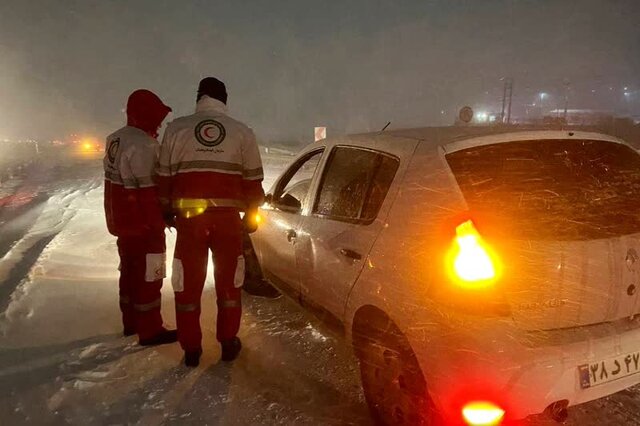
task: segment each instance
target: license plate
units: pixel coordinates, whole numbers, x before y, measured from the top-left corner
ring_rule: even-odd
[[[640,351],[611,358],[601,361],[591,363],[578,366],[581,388],[585,389],[611,382],[625,377],[640,373]]]

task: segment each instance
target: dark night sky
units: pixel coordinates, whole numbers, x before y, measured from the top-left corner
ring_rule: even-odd
[[[0,138],[52,138],[76,131],[101,137],[122,124],[124,102],[131,91],[142,86],[156,91],[180,116],[192,112],[197,81],[205,75],[215,75],[227,82],[232,114],[250,124],[262,140],[311,137],[313,125],[326,124],[331,134],[378,129],[391,120],[394,127],[450,123],[457,108],[467,103],[478,108],[496,109],[501,95],[500,76],[511,75],[515,80],[516,110],[542,91],[550,93],[547,107],[563,105],[564,80],[571,82],[571,107],[625,110],[623,85],[634,91],[640,90],[640,0],[422,0],[280,1],[74,0],[0,0]],[[640,94],[633,92],[626,111],[637,107]]]

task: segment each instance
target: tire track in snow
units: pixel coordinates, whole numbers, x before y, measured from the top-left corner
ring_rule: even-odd
[[[76,209],[72,208],[73,202],[80,197],[99,186],[98,182],[90,182],[73,190],[68,189],[59,191],[48,199],[42,212],[26,235],[13,246],[0,261],[0,318],[6,320],[8,311],[11,304],[19,299],[26,291],[20,291],[21,284],[25,283],[30,272],[44,250],[64,228],[67,224],[76,214]]]
[[[5,312],[12,301],[12,295],[37,261],[40,255],[46,247],[58,234],[58,232],[49,235],[38,240],[29,248],[23,253],[22,259],[15,263],[5,279],[0,285],[0,312]]]
[[[48,197],[46,194],[40,193],[27,204],[11,209],[4,209],[0,210],[0,258],[6,255],[16,242],[23,238],[42,212],[46,204]]]

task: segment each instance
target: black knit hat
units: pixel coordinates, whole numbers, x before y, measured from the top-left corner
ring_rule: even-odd
[[[227,102],[227,97],[228,97],[225,84],[216,78],[214,77],[206,77],[200,81],[198,88],[197,96],[197,100],[200,100],[205,95],[218,100],[226,104]]]

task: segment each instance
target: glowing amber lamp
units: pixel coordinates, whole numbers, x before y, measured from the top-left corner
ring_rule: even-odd
[[[452,278],[463,287],[474,288],[491,286],[498,276],[500,263],[498,258],[482,238],[476,229],[472,221],[469,220],[463,223],[456,228],[456,234],[450,251],[447,257],[447,267]]]
[[[495,426],[501,423],[505,415],[505,411],[493,403],[482,401],[478,401],[469,403],[463,407],[462,412],[463,418],[466,423],[471,426]]]
[[[262,218],[260,214],[258,213],[256,213],[254,217],[254,220],[256,224],[260,224],[262,222]]]
[[[177,210],[179,215],[183,217],[188,219],[203,214],[206,210],[208,206],[208,201],[205,199],[177,199],[174,203],[173,207]]]
[[[97,142],[95,138],[91,137],[85,137],[78,141],[79,143],[79,149],[84,152],[95,151],[97,147]]]

